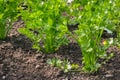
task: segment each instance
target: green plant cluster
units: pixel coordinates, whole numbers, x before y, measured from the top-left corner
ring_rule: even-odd
[[[98,59],[102,57],[105,57],[106,55],[105,48],[106,50],[105,46],[103,49],[103,47],[100,43],[101,39],[101,36],[103,32],[106,28],[110,30],[115,30],[117,26],[114,24],[114,20],[117,20],[113,17],[116,15],[110,12],[114,12],[115,11],[114,7],[115,9],[117,2],[115,1],[108,0],[104,1],[102,0],[100,1],[96,0],[92,0],[87,3],[87,4],[82,7],[84,7],[83,11],[79,13],[80,18],[79,20],[80,26],[79,24],[79,29],[75,31],[76,35],[76,39],[82,50],[83,59],[83,63],[84,65],[83,70],[87,72],[93,72],[98,70],[101,65],[102,64],[98,63]]]
[[[15,19],[18,13],[18,7],[19,1],[17,0],[18,1],[12,0],[0,0],[0,39],[5,39],[10,29],[11,29],[12,23]]]
[[[61,69],[65,72],[71,71],[76,69],[76,70],[80,67],[76,64],[69,64],[71,63],[67,60],[63,60],[63,61],[57,58],[51,58],[53,59],[49,59],[48,58],[47,63],[53,66],[57,67]]]
[[[102,35],[105,29],[106,30],[113,34],[113,31],[116,31],[117,35],[117,44],[120,44],[119,42],[120,38],[120,7],[119,0],[74,0],[70,3],[68,3],[68,0],[22,0],[24,1],[18,0],[0,0],[0,39],[5,39],[12,23],[15,20],[16,16],[20,15],[25,24],[25,27],[19,29],[19,32],[27,37],[31,40],[33,44],[33,48],[39,51],[41,51],[45,53],[53,53],[59,49],[62,45],[66,45],[69,43],[68,36],[72,36],[76,41],[79,45],[82,51],[83,61],[83,71],[92,73],[98,71],[102,63],[99,63],[99,59],[105,59],[106,62],[109,59],[114,55],[112,54],[107,55],[105,50],[114,42],[114,39],[107,42],[105,41],[101,44]],[[79,24],[78,29],[73,31],[72,33],[69,29],[68,23],[70,25],[72,25]],[[60,60],[53,59],[55,60],[50,60],[52,65],[53,62],[55,67],[61,65]],[[64,70],[68,70],[68,68],[64,68]]]
[[[23,2],[27,4],[28,8],[29,9],[21,11],[22,15],[22,19],[23,19],[26,25],[26,27],[24,28],[19,29],[19,33],[20,32],[25,35],[33,41],[33,48],[34,48],[43,52],[48,53],[52,53],[56,51],[61,45],[69,43],[68,42],[68,41],[66,37],[68,36],[66,36],[67,30],[67,19],[64,13],[67,9],[67,6],[64,0],[54,0],[56,1],[52,0],[45,1],[35,0],[30,0],[25,2]]]

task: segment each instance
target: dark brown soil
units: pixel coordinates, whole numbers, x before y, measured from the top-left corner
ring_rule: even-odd
[[[82,67],[82,58],[81,51],[77,43],[73,42],[72,42],[68,44],[70,45],[61,47],[55,54],[44,54],[40,52],[37,52],[31,48],[32,45],[30,40],[28,40],[25,36],[21,35],[17,32],[17,29],[23,25],[23,21],[19,21],[15,23],[7,39],[5,40],[0,40],[0,80],[120,80],[120,49],[114,46],[110,47],[107,51],[109,53],[113,52],[114,53],[114,57],[108,61],[105,65],[103,65],[97,73],[93,74],[88,74],[77,72],[71,72],[65,73],[59,69],[55,67],[53,67],[47,64],[46,61],[49,58],[58,57],[56,58],[64,59],[68,59],[71,63],[75,63],[79,64],[80,67]]]

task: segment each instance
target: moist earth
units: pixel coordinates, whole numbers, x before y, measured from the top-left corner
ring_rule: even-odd
[[[81,51],[77,43],[73,41],[72,41],[66,46],[59,47],[61,48],[53,54],[45,54],[41,52],[38,52],[30,47],[32,47],[32,42],[23,35],[19,34],[17,30],[24,25],[23,21],[19,20],[18,21],[14,23],[12,29],[9,34],[8,37],[4,40],[0,40],[0,80],[119,80],[120,78],[120,50],[118,47],[114,46],[112,46],[107,49],[107,53],[110,54],[110,53],[114,53],[114,56],[101,67],[98,72],[97,72],[93,74],[89,74],[78,72],[80,71],[64,73],[63,71],[56,67],[54,67],[46,63],[47,59],[57,57],[55,58],[64,59],[68,59],[71,63],[75,63],[82,67],[82,56]]]

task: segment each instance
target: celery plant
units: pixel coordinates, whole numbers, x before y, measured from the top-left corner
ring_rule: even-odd
[[[19,0],[16,1],[12,0],[0,0],[0,39],[5,39],[12,25],[13,20],[14,20],[17,15]]]
[[[116,2],[118,0],[111,2],[111,0],[101,1],[103,0],[99,1],[91,0],[92,1],[88,1],[86,5],[82,6],[85,8],[79,13],[78,13],[80,17],[80,19],[78,19],[80,24],[79,27],[79,29],[75,31],[76,35],[75,37],[72,33],[73,36],[76,40],[80,46],[82,51],[83,59],[83,70],[86,72],[92,72],[90,73],[97,71],[101,65],[101,63],[98,63],[98,59],[102,58],[106,58],[108,57],[106,53],[105,54],[105,49],[101,47],[103,47],[100,43],[101,39],[101,35],[102,35],[104,29],[107,28],[111,30],[115,29],[117,27],[113,26],[115,25],[113,21],[113,15],[115,16],[115,14],[110,14],[112,13],[110,12],[115,10],[112,8],[115,8]]]
[[[67,6],[66,1],[62,0],[63,1],[57,0],[50,0],[44,1],[34,0],[31,0],[23,2],[28,5],[28,9],[26,10],[21,11],[22,17],[22,18],[24,21],[26,25],[26,27],[22,28],[19,29],[19,32],[25,35],[30,39],[32,40],[33,44],[33,48],[38,49],[36,50],[42,51],[48,53],[52,53],[56,51],[61,45],[69,43],[68,42],[68,41],[65,34],[67,33],[67,29],[66,24],[67,26],[67,22],[65,18],[65,17],[62,16],[62,11],[63,13],[66,9],[67,11]]]

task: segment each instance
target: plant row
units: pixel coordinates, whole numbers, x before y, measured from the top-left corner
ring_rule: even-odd
[[[110,34],[113,34],[113,31],[115,31],[117,35],[116,36],[117,41],[119,41],[120,29],[120,12],[120,8],[119,0],[74,0],[70,2],[68,2],[68,0],[19,0],[0,0],[0,8],[1,6],[0,13],[0,39],[4,39],[6,38],[8,33],[11,28],[12,24],[17,18],[20,15],[25,24],[25,27],[19,29],[19,32],[27,37],[32,41],[33,45],[32,47],[37,50],[46,53],[53,53],[59,49],[62,45],[66,45],[70,42],[68,38],[69,36],[73,38],[79,45],[82,51],[82,56],[83,56],[82,60],[83,64],[84,65],[82,70],[86,72],[95,72],[98,70],[102,63],[98,63],[98,60],[102,58],[103,59],[109,59],[113,55],[111,54],[106,54],[105,50],[110,46],[111,42],[104,41],[101,43],[102,36],[105,30],[106,31]],[[73,28],[72,31],[71,32],[71,28]],[[78,28],[74,29],[76,27]]]

